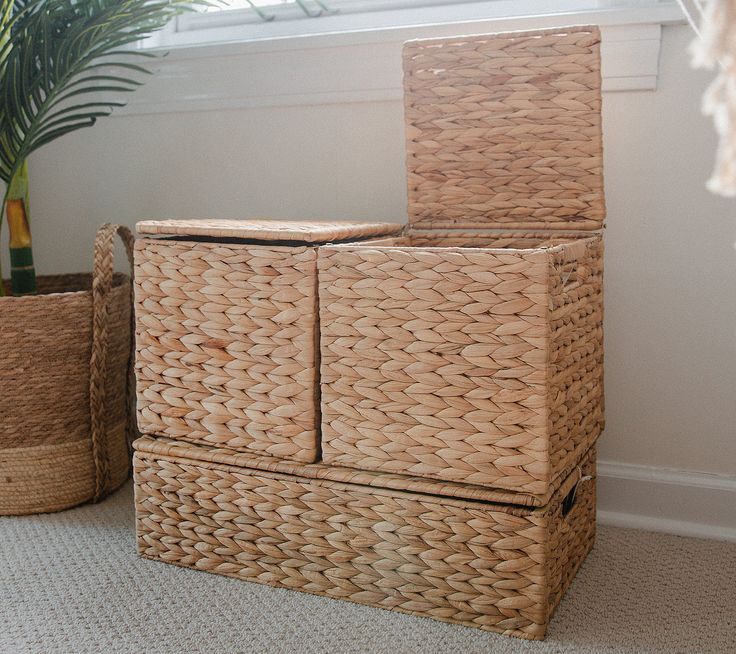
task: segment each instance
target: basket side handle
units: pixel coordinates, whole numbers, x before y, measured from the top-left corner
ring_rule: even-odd
[[[594,475],[583,475],[581,467],[578,465],[576,472],[577,476],[577,480],[574,485],[568,493],[563,499],[562,504],[562,517],[566,518],[576,504],[577,494],[578,489],[581,484],[594,479]]]
[[[132,280],[133,270],[133,249],[134,237],[131,231],[125,226],[106,223],[100,227],[95,238],[92,294],[93,306],[92,345],[90,364],[90,385],[89,389],[92,453],[94,462],[95,484],[93,501],[97,502],[105,496],[110,484],[110,475],[106,410],[106,381],[109,334],[109,303],[114,274],[114,256],[115,236],[119,235],[124,245],[130,268]],[[132,426],[131,410],[129,406],[132,390],[130,367],[132,356],[132,341],[133,337],[131,308],[131,343],[126,384],[127,433],[130,437]],[[132,281],[130,292],[132,301]]]
[[[590,264],[593,249],[598,245],[589,238],[577,240],[571,243],[566,243],[563,247],[558,249],[553,259],[555,267],[562,281],[562,292],[569,292],[587,281],[591,273]]]

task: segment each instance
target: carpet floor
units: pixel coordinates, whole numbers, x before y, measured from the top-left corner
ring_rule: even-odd
[[[621,652],[736,653],[736,544],[600,526],[596,545],[559,608],[545,642],[529,642],[425,619],[216,576],[138,558],[135,553],[132,493],[130,483],[104,502],[56,514],[16,518],[0,518],[0,651],[4,653],[160,653],[193,652],[429,654],[472,653],[616,653]]]

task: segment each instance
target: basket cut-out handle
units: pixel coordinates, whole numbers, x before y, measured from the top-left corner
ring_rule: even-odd
[[[124,244],[131,272],[131,302],[132,298],[133,253],[134,235],[125,225],[102,224],[97,233],[94,246],[94,262],[92,291],[93,307],[92,350],[90,362],[90,409],[92,452],[95,470],[95,489],[93,501],[97,501],[105,495],[110,483],[106,404],[107,396],[106,382],[109,333],[109,304],[114,275],[114,240],[117,233]],[[132,428],[131,412],[129,406],[132,389],[130,367],[132,352],[133,327],[131,310],[131,339],[126,388],[127,432],[129,436]]]
[[[584,263],[590,256],[590,243],[582,239],[565,245],[566,246],[557,262],[558,270],[562,280],[562,288],[563,292],[568,292],[579,286],[587,281],[591,273],[590,267]]]
[[[583,475],[580,466],[577,470],[579,478],[565,497],[562,502],[562,514],[563,518],[567,516],[574,507],[576,502],[578,489],[581,483],[589,481],[594,478],[590,475]]]

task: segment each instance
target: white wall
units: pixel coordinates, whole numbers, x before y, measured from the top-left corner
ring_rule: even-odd
[[[686,27],[666,28],[661,57],[660,88],[655,93],[609,94],[605,97],[606,173],[608,212],[606,275],[607,436],[601,453],[606,459],[726,473],[736,473],[736,212],[736,200],[717,199],[702,187],[711,169],[716,141],[710,121],[699,115],[700,97],[710,75],[690,71],[685,51],[691,36]]]
[[[715,485],[729,492],[703,501],[733,501],[736,481],[736,201],[714,197],[703,188],[711,168],[716,141],[710,122],[699,114],[699,101],[710,74],[690,71],[686,50],[691,35],[684,25],[664,28],[658,91],[605,93],[604,119],[608,229],[606,235],[606,393],[608,426],[600,444],[600,458],[611,463],[609,479],[603,486],[602,506],[609,512],[635,512],[638,501],[643,515],[658,513],[661,519],[676,519],[678,509],[647,506],[646,487],[632,497],[626,474],[657,477],[663,468],[728,475]],[[31,159],[32,210],[37,266],[41,272],[89,269],[94,228],[104,220],[132,224],[139,219],[196,216],[383,219],[402,221],[405,214],[402,103],[384,102],[127,116],[114,118],[50,145]],[[671,485],[673,494],[712,477],[683,473]],[[714,523],[693,505],[687,520]],[[717,518],[736,535],[736,513]]]

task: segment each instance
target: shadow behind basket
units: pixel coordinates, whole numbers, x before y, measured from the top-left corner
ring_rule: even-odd
[[[128,443],[131,429],[129,405],[129,368],[131,348],[131,285],[129,276],[113,272],[113,250],[115,233],[120,233],[130,258],[133,236],[124,226],[104,225],[98,233],[95,245],[95,273],[39,277],[39,295],[0,298],[0,510],[0,514],[13,515],[57,511],[88,501],[101,499],[126,480],[130,469]]]

